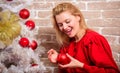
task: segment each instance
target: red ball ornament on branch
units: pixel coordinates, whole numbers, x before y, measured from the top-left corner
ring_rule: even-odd
[[[25,24],[29,29],[30,27],[30,31],[31,30],[35,28],[35,24],[34,21],[30,20],[27,20],[25,23]]]
[[[24,47],[28,47],[29,45],[29,40],[26,38],[24,37],[20,39],[19,42],[20,46]]]
[[[29,48],[30,47],[33,51],[34,50],[36,49],[38,45],[36,41],[34,39],[30,44]]]
[[[19,15],[22,19],[26,19],[30,16],[30,12],[26,9],[21,9],[19,13]]]
[[[57,62],[63,65],[70,63],[71,60],[70,59],[65,53],[60,53],[59,55],[58,53]]]
[[[6,0],[9,1],[13,1],[11,0]]]
[[[33,66],[31,67],[38,66],[38,64],[34,63],[30,65]]]

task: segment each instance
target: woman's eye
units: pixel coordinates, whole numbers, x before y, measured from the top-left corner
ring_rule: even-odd
[[[59,28],[60,27],[64,24],[58,24]]]
[[[66,23],[70,23],[70,21],[66,21]]]

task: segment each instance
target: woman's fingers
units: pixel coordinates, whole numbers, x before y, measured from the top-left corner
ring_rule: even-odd
[[[50,49],[47,53],[48,55],[49,60],[50,59],[53,52],[53,49]]]
[[[47,53],[49,54],[50,53],[54,50],[52,49],[50,49]]]
[[[73,59],[75,59],[67,53],[66,55],[72,60]]]
[[[52,49],[51,49],[46,53],[48,54],[48,58],[51,62],[56,63],[56,59],[58,54],[56,50]]]
[[[49,57],[55,52],[53,51],[55,50],[51,49],[47,52],[48,56]]]
[[[58,64],[61,68],[65,68],[69,67],[69,64],[64,65],[60,64]]]

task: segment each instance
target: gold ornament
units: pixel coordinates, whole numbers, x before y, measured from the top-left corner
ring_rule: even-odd
[[[18,18],[17,14],[13,13],[9,10],[4,11],[0,12],[0,41],[4,43],[6,45],[8,45],[12,43],[13,39],[14,39],[20,34],[21,28],[20,24],[19,23],[19,16]]]

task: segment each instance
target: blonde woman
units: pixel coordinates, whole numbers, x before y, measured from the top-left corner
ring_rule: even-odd
[[[51,48],[48,52],[48,59],[53,63],[55,63],[59,65],[60,67],[60,73],[119,73],[118,67],[117,66],[112,56],[111,49],[107,41],[103,36],[92,30],[91,30],[87,27],[83,16],[79,9],[74,6],[73,4],[69,3],[60,3],[62,4],[58,4],[54,9],[53,7],[53,24],[56,31],[56,36],[58,41],[61,46],[60,52],[58,53],[56,50],[52,49]],[[64,53],[71,59],[70,63],[63,65],[58,63],[57,60],[57,58],[58,54],[60,53]]]

